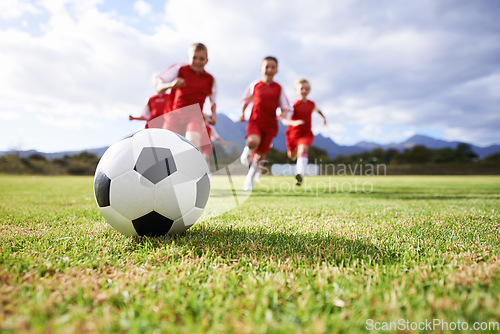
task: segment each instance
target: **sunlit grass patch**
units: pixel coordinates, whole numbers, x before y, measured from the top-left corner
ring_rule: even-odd
[[[262,332],[345,333],[365,332],[367,319],[381,322],[405,319],[415,322],[436,319],[451,321],[490,322],[500,320],[500,257],[500,177],[307,177],[303,187],[296,188],[291,177],[264,177],[253,193],[231,210],[205,217],[182,235],[151,238],[128,238],[113,230],[101,217],[94,201],[91,177],[46,177],[0,176],[0,329],[6,332]],[[356,191],[354,185],[368,183],[371,192]],[[222,190],[213,194],[220,199],[234,194]],[[335,189],[322,186],[336,183]],[[214,185],[220,180],[212,176]]]

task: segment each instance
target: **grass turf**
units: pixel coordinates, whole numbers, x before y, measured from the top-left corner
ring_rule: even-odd
[[[433,331],[452,332],[452,326],[487,326],[494,331],[500,320],[500,177],[491,176],[445,177],[307,177],[302,188],[293,187],[293,177],[265,177],[248,199],[235,209],[200,221],[183,235],[152,238],[131,238],[119,234],[102,219],[93,198],[91,177],[4,176],[0,176],[0,332],[212,332],[355,333],[377,328],[390,331],[430,332],[428,327],[412,330],[430,322],[447,322],[447,326],[432,327]],[[215,186],[219,177],[212,177]]]

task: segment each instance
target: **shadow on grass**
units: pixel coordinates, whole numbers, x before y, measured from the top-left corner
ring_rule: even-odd
[[[134,239],[137,246],[153,248],[177,247],[189,251],[191,256],[204,257],[208,255],[213,258],[222,258],[229,261],[250,260],[269,260],[285,262],[290,261],[294,263],[327,263],[337,266],[351,266],[362,263],[379,264],[386,264],[399,262],[399,255],[379,247],[366,239],[349,239],[336,236],[325,236],[317,234],[300,234],[273,232],[262,230],[248,230],[235,228],[230,226],[213,229],[202,226],[198,226],[180,235],[153,237],[138,237]]]

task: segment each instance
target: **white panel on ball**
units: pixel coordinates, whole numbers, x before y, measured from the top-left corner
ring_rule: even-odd
[[[183,220],[183,216],[175,221],[174,222],[169,232],[169,234],[177,234],[182,233],[188,229],[189,228],[185,226]]]
[[[182,215],[186,214],[188,212],[195,206],[196,198],[196,181],[188,177],[181,172],[176,172],[169,177],[172,183],[175,195],[177,199],[178,205]]]
[[[125,235],[132,236],[136,236],[137,233],[130,219],[128,219],[119,213],[110,206],[106,207],[100,208],[100,212],[109,224],[115,229],[121,233]]]
[[[198,208],[194,207],[194,208],[183,216],[182,219],[186,229],[193,225],[203,213],[203,209]]]
[[[175,157],[176,165],[178,166],[178,170],[182,171],[185,175],[191,179],[198,179],[205,174],[209,172],[207,164],[205,159],[201,153],[197,150],[195,148],[191,148],[190,150],[180,153]]]
[[[170,229],[170,233],[181,233],[185,231],[193,225],[200,217],[203,212],[203,209],[194,208],[189,211],[189,212],[185,214],[180,218],[175,221]]]
[[[154,210],[159,213],[173,220],[180,218],[182,214],[178,201],[179,201],[175,193],[174,188],[172,184],[173,175],[158,183],[155,187]]]
[[[117,142],[108,148],[101,158],[98,165],[97,169],[103,172],[111,179],[115,178],[124,173],[133,169],[135,161],[132,152],[132,142],[131,138],[127,138]]]
[[[201,215],[203,213],[203,209],[200,209],[195,207],[187,213],[180,218],[175,221],[174,222],[168,234],[172,234],[181,233],[185,231],[194,224]]]
[[[154,185],[146,179],[133,170],[132,170],[111,181],[110,196],[110,204],[117,211],[126,217],[132,220],[140,217],[152,211],[153,210],[154,196]]]

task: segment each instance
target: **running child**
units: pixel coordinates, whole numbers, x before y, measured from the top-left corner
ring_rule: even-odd
[[[283,120],[283,125],[290,125],[285,132],[286,138],[287,154],[290,159],[297,159],[296,166],[297,166],[295,178],[296,178],[296,185],[300,186],[303,181],[308,163],[308,155],[309,147],[313,144],[314,136],[311,129],[312,113],[317,112],[323,119],[323,125],[326,126],[326,119],[322,112],[316,108],[315,103],[307,98],[311,88],[310,84],[306,79],[302,78],[295,81],[295,88],[298,98],[293,107],[293,111],[289,120]],[[293,124],[293,120],[298,123]]]
[[[268,153],[273,140],[278,131],[278,119],[285,118],[290,109],[289,103],[281,86],[273,80],[278,71],[278,60],[274,57],[270,56],[263,59],[260,66],[260,72],[263,79],[252,82],[245,92],[242,101],[242,110],[240,119],[241,123],[245,121],[245,111],[248,105],[253,102],[252,110],[247,125],[246,145],[240,159],[243,165],[251,164],[244,182],[243,190],[253,190],[254,184],[254,177],[259,168],[259,165],[263,163]],[[276,112],[279,107],[282,111],[278,118]]]
[[[137,117],[129,114],[129,120],[142,120],[147,121],[145,127],[146,128],[162,128],[163,124],[163,120],[161,117],[162,115],[170,110],[171,99],[171,95],[161,92],[149,98],[148,102],[144,107],[141,116]],[[156,73],[152,78],[153,89],[156,89]]]
[[[204,103],[208,97],[210,101],[211,117],[211,124],[215,125],[216,117],[216,87],[215,80],[212,75],[205,71],[205,66],[208,61],[208,54],[207,47],[201,43],[195,43],[188,49],[188,56],[189,64],[182,63],[173,65],[162,72],[156,77],[156,89],[159,93],[163,93],[170,89],[170,94],[172,98],[170,109],[164,116],[163,128],[173,131],[184,136],[200,149],[204,146],[210,144],[202,114]]]

